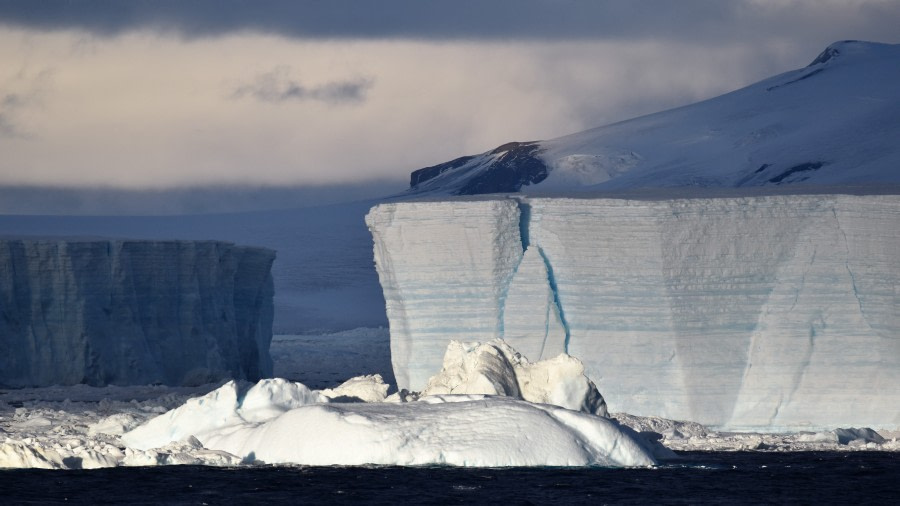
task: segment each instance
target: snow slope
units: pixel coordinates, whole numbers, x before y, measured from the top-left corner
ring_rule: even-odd
[[[900,54],[900,46],[845,40],[831,45],[807,67],[791,71],[709,100],[547,141],[506,144],[487,153],[462,158],[412,173],[409,195],[463,195],[520,191],[531,195],[563,191],[609,191],[649,187],[737,187],[900,183]]]
[[[400,388],[421,388],[440,361],[448,340],[504,338],[532,360],[551,358],[562,349],[581,358],[613,411],[694,421],[718,427],[767,431],[857,425],[892,427],[900,425],[900,296],[900,196],[827,194],[655,200],[592,198],[477,198],[380,204],[366,216],[375,241],[375,259],[387,303],[394,370]]]

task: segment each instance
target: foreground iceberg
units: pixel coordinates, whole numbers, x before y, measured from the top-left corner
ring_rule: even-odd
[[[393,368],[400,388],[423,389],[449,341],[459,334],[483,341],[501,337],[532,360],[551,358],[561,350],[579,357],[614,411],[698,422],[718,428],[769,431],[863,426],[900,427],[900,296],[900,195],[756,195],[662,200],[613,198],[479,198],[380,204],[367,217],[390,324]]]
[[[291,463],[313,465],[361,465],[365,464],[408,465],[445,464],[463,466],[642,466],[656,464],[652,453],[614,421],[561,408],[504,398],[473,395],[467,396],[427,397],[420,401],[408,403],[368,403],[316,404],[293,409],[262,424],[246,423],[196,436],[206,447],[269,463]]]
[[[0,386],[12,387],[85,384],[97,386],[146,384],[195,385],[226,378],[258,379],[272,374],[272,364],[268,351],[272,335],[273,291],[271,272],[275,251],[214,241],[149,241],[82,239],[0,239]]]
[[[580,360],[563,353],[554,358],[532,363],[503,341],[498,339],[487,343],[451,341],[447,346],[441,371],[430,379],[422,395],[461,394],[476,394],[499,395],[518,398],[534,403],[549,404],[604,417],[608,416],[606,403],[592,381],[584,375],[584,368]]]
[[[249,461],[249,454],[239,457],[226,451],[204,448],[204,444],[191,434],[204,431],[214,424],[212,420],[229,420],[228,425],[245,427],[277,417],[291,409],[319,403],[368,399],[372,402],[411,400],[417,398],[414,392],[401,392],[385,398],[387,387],[378,375],[354,377],[338,387],[313,392],[301,385],[283,380],[266,380],[256,385],[245,383],[219,389],[219,394],[203,397],[222,385],[206,385],[197,387],[129,386],[90,387],[86,385],[13,390],[0,393],[0,468],[23,467],[58,469],[83,469],[120,466],[191,465],[234,466]],[[878,428],[877,432],[863,427],[791,434],[718,432],[696,423],[614,413],[615,421],[672,450],[842,451],[900,451],[900,431]],[[489,367],[469,368],[471,374],[450,373],[469,389],[483,383],[478,377],[489,379],[488,384],[513,385],[508,371],[497,377]],[[483,362],[478,356],[493,353],[488,349],[498,343],[459,343],[463,359],[473,364]],[[447,402],[454,399],[485,403],[497,398],[472,395],[435,396],[433,402]],[[130,434],[126,439],[147,449],[131,447],[120,437],[155,418],[161,422],[144,426],[153,430]],[[579,385],[578,376],[558,370],[551,376],[573,385]],[[661,461],[671,456],[662,445],[648,445],[654,457]],[[303,431],[298,426],[295,438],[313,438],[319,431]],[[161,435],[155,442],[145,438],[151,431]],[[537,376],[526,374],[513,380],[517,383]],[[334,336],[323,336],[321,341],[323,345]],[[223,417],[195,416],[219,413]],[[490,424],[504,424],[502,420],[494,419]],[[512,415],[514,410],[506,409],[504,413]],[[523,445],[532,444],[525,438]]]
[[[121,436],[127,447],[143,452],[194,439],[207,450],[224,452],[246,462],[285,463],[316,465],[417,465],[440,464],[464,466],[643,466],[656,464],[656,456],[670,455],[661,445],[649,442],[605,416],[605,404],[593,384],[583,376],[580,363],[570,356],[532,365],[500,341],[486,344],[452,342],[443,368],[423,393],[401,392],[383,401],[385,389],[379,377],[354,378],[338,388],[325,391],[311,391],[300,384],[279,379],[263,380],[252,386],[229,382],[220,388],[153,419]],[[554,405],[529,402],[522,397],[571,405],[580,411]],[[340,402],[368,397],[376,402]]]

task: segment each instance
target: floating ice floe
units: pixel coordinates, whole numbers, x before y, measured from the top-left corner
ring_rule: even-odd
[[[185,389],[181,387],[65,387],[0,391],[0,468],[90,469],[100,467],[189,464],[222,466],[287,462],[348,464],[371,463],[393,464],[512,465],[641,465],[670,456],[670,450],[849,451],[900,451],[900,430],[836,429],[788,434],[718,432],[696,423],[614,413],[611,419],[598,415],[601,396],[582,373],[578,361],[566,356],[531,364],[500,341],[479,344],[454,342],[446,354],[442,371],[431,379],[428,390],[421,392],[402,391],[386,397],[387,386],[378,375],[356,377],[337,387],[319,391],[279,378],[256,383],[236,382]]]
[[[661,445],[641,438],[637,433],[606,417],[606,407],[596,387],[585,377],[580,362],[566,355],[532,364],[499,339],[489,343],[449,343],[442,371],[432,378],[424,392],[394,396],[385,403],[387,387],[378,375],[354,378],[336,388],[318,392],[284,380],[263,380],[248,389],[232,381],[205,396],[193,399],[125,434],[121,440],[130,448],[146,451],[195,437],[206,449],[226,452],[246,462],[285,463],[317,465],[356,465],[369,464],[414,465],[441,464],[465,466],[643,466],[656,464],[656,457],[671,455]]]

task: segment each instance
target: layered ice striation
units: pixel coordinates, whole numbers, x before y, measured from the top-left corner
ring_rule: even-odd
[[[366,217],[375,241],[375,260],[387,303],[395,373],[401,387],[421,389],[451,339],[505,339],[533,361],[565,351],[580,358],[612,410],[690,420],[721,428],[768,430],[855,426],[890,427],[900,425],[900,222],[900,196],[828,194],[646,200],[591,198],[502,198],[380,204]]]
[[[515,271],[523,256],[519,230],[519,212],[515,201],[491,200],[472,205],[460,205],[455,202],[433,202],[426,205],[379,205],[366,218],[375,240],[375,260],[386,301],[386,310],[391,328],[391,355],[398,386],[421,389],[430,375],[441,366],[441,358],[449,339],[485,341],[502,336],[504,301]]]
[[[271,272],[275,251],[212,241],[162,241],[31,239],[0,239],[0,385],[13,387],[87,383],[91,385],[160,383],[171,385],[198,384],[224,378],[258,379],[272,374],[272,365],[268,350],[272,335],[273,287]]]

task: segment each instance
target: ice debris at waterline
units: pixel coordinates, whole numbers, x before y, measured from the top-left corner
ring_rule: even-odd
[[[671,456],[665,448],[606,417],[606,407],[597,389],[583,374],[583,368],[577,359],[563,356],[533,365],[501,341],[489,343],[450,343],[442,370],[422,393],[404,392],[385,398],[387,387],[378,376],[355,378],[332,390],[312,391],[301,384],[282,380],[263,380],[248,388],[232,381],[205,396],[188,400],[184,405],[147,422],[122,436],[122,442],[132,449],[146,451],[194,438],[206,449],[223,452],[245,461],[318,465],[413,465],[442,464],[464,466],[643,466],[656,464],[656,456]]]
[[[0,468],[27,467],[54,469],[85,469],[101,467],[187,464],[222,466],[242,465],[247,460],[225,451],[208,449],[193,435],[155,449],[143,450],[125,446],[120,435],[158,416],[184,404],[190,391],[201,395],[215,389],[215,385],[188,388],[159,386],[129,387],[93,387],[79,385],[75,386],[0,391],[0,435],[6,439],[0,445]],[[900,451],[900,430],[845,429],[788,434],[720,433],[693,422],[674,421],[653,417],[641,417],[619,413],[613,415],[617,422],[676,450],[834,451]],[[363,394],[383,398],[384,386],[375,375],[353,379],[331,391],[335,402]],[[653,446],[657,459],[664,457],[665,447]],[[289,394],[305,391],[298,387],[284,389]],[[290,403],[289,396],[282,396],[280,407]],[[252,385],[245,382],[239,389],[246,392]],[[270,386],[288,383],[281,381],[269,381]],[[399,394],[390,399],[399,402]],[[464,401],[470,396],[460,396]]]
[[[517,376],[513,382],[506,368],[484,367],[496,357],[507,355],[498,342],[477,345],[460,343],[457,350],[468,350],[458,356],[473,366],[449,386],[458,392],[461,384],[470,393],[478,390],[475,385],[490,385],[480,394],[426,396],[417,404],[420,394],[405,391],[386,397],[387,385],[376,375],[355,377],[335,388],[312,391],[299,384],[283,380],[267,380],[257,385],[243,382],[229,386],[169,387],[165,386],[91,387],[84,385],[8,390],[0,390],[0,468],[27,467],[54,469],[87,469],[101,467],[187,464],[196,465],[231,466],[250,464],[249,458],[206,446],[210,444],[191,434],[217,423],[237,423],[236,428],[245,429],[269,417],[277,418],[291,412],[292,407],[326,406],[318,412],[323,418],[345,416],[345,426],[375,416],[383,409],[412,416],[418,410],[426,414],[425,402],[448,404],[452,400],[459,400],[451,409],[475,409],[492,402],[504,416],[489,419],[476,427],[483,435],[486,427],[519,427],[508,419],[518,412],[537,413],[546,419],[555,416],[570,420],[591,420],[593,425],[599,417],[546,405],[533,405],[511,397],[480,397],[502,384],[508,389],[539,377],[513,368]],[[900,451],[900,430],[843,429],[789,434],[720,433],[696,423],[614,413],[614,420],[645,438],[664,444],[649,446],[657,460],[670,456],[666,448],[677,450],[837,451]],[[160,420],[157,430],[172,421],[171,430],[156,441],[159,447],[144,450],[127,445],[121,436],[154,419]],[[318,426],[307,432],[296,426],[290,428],[297,437],[315,438],[320,432]],[[392,444],[405,435],[390,427],[385,436]],[[469,430],[470,425],[464,420],[447,431]],[[202,408],[209,414],[224,415],[211,420],[197,417]],[[354,434],[381,437],[363,426]],[[582,386],[574,374],[561,382]],[[207,407],[203,396],[218,388]],[[453,367],[445,368],[438,377],[449,378]],[[416,441],[424,453],[435,449],[422,447],[430,440]],[[587,406],[594,393],[574,404]],[[366,411],[364,416],[350,414],[354,407]],[[505,379],[493,375],[495,370],[506,370]],[[520,388],[520,395],[529,396],[526,388]],[[427,415],[444,414],[436,408]],[[399,427],[411,427],[404,418]],[[510,435],[504,433],[502,441],[510,442]],[[365,445],[376,445],[375,440],[365,440]],[[563,432],[570,430],[561,421],[560,425]],[[568,432],[569,443],[577,437]],[[178,409],[192,404],[196,409]]]

